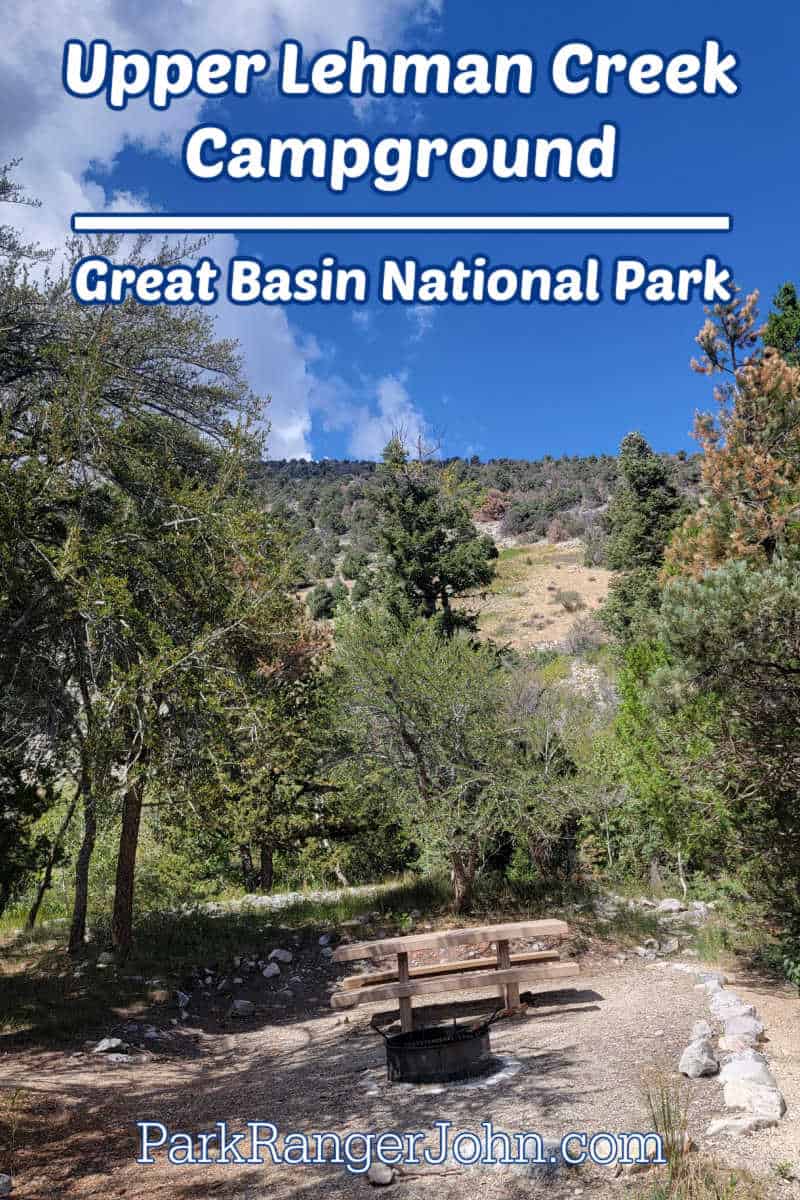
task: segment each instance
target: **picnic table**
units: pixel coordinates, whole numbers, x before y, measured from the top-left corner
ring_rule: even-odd
[[[545,978],[550,979],[577,974],[576,964],[560,961],[556,950],[534,951],[511,956],[510,941],[516,939],[564,939],[570,932],[566,923],[555,919],[534,920],[423,933],[356,943],[343,943],[334,951],[333,960],[339,962],[396,959],[396,967],[383,972],[374,972],[347,977],[331,1000],[333,1008],[348,1008],[363,1001],[398,999],[403,1032],[413,1029],[412,996],[466,990],[497,989],[507,1009],[517,1008],[520,1003],[519,983]],[[409,969],[409,953],[416,950],[438,949],[486,943],[495,944],[495,958],[451,960]]]

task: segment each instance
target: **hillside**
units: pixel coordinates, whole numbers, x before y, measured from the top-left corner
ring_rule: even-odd
[[[587,567],[584,562],[584,546],[577,538],[560,544],[541,542],[504,547],[500,551],[496,578],[488,591],[471,595],[458,602],[461,607],[478,613],[480,634],[521,651],[567,642],[578,621],[596,612],[606,595],[612,573],[601,567]]]
[[[527,549],[543,540],[572,545],[561,570],[579,567],[574,538],[584,541],[588,563],[603,563],[603,515],[617,481],[617,458],[608,454],[527,460],[443,459],[434,465],[447,476],[448,487],[458,489],[481,528],[492,535],[499,547]],[[251,481],[262,501],[285,521],[296,538],[301,558],[301,585],[308,586],[340,576],[347,582],[357,578],[377,549],[375,492],[379,464],[368,461],[262,461],[252,466]],[[662,456],[669,462],[678,490],[685,495],[696,494],[700,458],[682,453]],[[604,592],[607,581],[576,572],[574,582],[590,609]],[[538,602],[541,589],[533,579],[529,598]],[[525,575],[526,553],[514,569]],[[509,586],[528,587],[522,580],[509,578]],[[556,613],[547,611],[540,621],[555,620]],[[503,573],[510,571],[508,558],[503,563]]]

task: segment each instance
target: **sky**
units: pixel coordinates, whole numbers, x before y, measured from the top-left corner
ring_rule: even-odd
[[[385,255],[438,263],[485,253],[497,264],[561,266],[595,254],[608,264],[621,255],[667,264],[694,264],[713,254],[731,268],[740,287],[761,292],[763,315],[781,282],[800,279],[797,226],[800,167],[797,88],[800,6],[786,1],[761,12],[743,0],[673,0],[665,6],[635,0],[366,0],[181,0],[30,0],[5,27],[0,49],[1,159],[23,158],[17,176],[42,207],[14,210],[26,232],[48,246],[63,246],[73,212],[107,210],[297,213],[731,213],[731,233],[656,234],[472,233],[228,234],[216,236],[207,251],[220,263],[237,253],[294,265],[315,262],[325,253],[375,270]],[[710,382],[689,370],[703,305],[648,305],[636,297],[625,305],[448,305],[440,307],[292,305],[285,308],[214,306],[219,332],[239,339],[252,387],[270,398],[269,458],[374,458],[397,426],[440,444],[442,454],[492,458],[613,452],[626,432],[639,428],[658,450],[690,449],[693,413],[712,404]],[[383,98],[366,103],[343,98],[281,97],[267,80],[249,95],[210,102],[190,93],[160,113],[137,101],[115,113],[100,100],[66,96],[61,81],[63,46],[68,38],[106,38],[116,49],[275,49],[284,38],[297,38],[307,53],[344,46],[356,34],[382,50],[529,51],[544,69],[555,47],[571,39],[625,52],[698,50],[712,36],[739,57],[737,97],[635,97],[621,86],[605,97],[564,98],[543,84],[532,96]],[[485,136],[588,135],[605,120],[619,127],[619,168],[615,180],[457,182],[441,171],[396,196],[378,194],[364,181],[335,196],[320,181],[203,182],[190,178],[179,159],[183,137],[198,122],[220,123],[240,133]]]

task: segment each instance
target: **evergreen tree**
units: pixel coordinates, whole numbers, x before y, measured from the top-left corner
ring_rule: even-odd
[[[800,553],[800,366],[792,366],[772,347],[757,351],[757,293],[716,306],[697,338],[704,355],[692,366],[702,374],[720,376],[722,381],[714,391],[720,406],[717,415],[702,412],[697,418],[694,433],[702,448],[701,485],[704,503],[686,519],[671,543],[667,557],[670,572],[698,576],[734,558],[762,567],[780,556],[797,558]]]
[[[773,301],[774,309],[769,314],[763,337],[764,344],[777,350],[785,361],[794,366],[800,366],[800,302],[795,285],[788,281],[781,286]]]
[[[396,436],[387,444],[376,501],[381,517],[380,533],[390,584],[397,587],[412,610],[428,618],[437,618],[446,634],[459,625],[469,624],[469,618],[452,610],[450,599],[475,587],[488,585],[494,577],[497,549],[492,539],[478,534],[456,486],[450,488],[447,476],[437,473],[423,460],[411,461],[402,440]]]
[[[679,518],[681,503],[668,466],[651,448],[640,433],[627,434],[621,443],[619,457],[619,481],[607,514],[608,537],[605,552],[606,562],[611,569],[621,573],[612,586],[601,616],[608,629],[622,642],[629,642],[643,635],[650,615],[658,607],[659,593],[658,575],[662,565],[666,544]]]

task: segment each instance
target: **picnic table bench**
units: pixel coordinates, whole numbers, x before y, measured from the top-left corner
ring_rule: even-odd
[[[520,1002],[519,983],[546,979],[558,979],[575,975],[579,969],[575,963],[560,961],[556,950],[537,951],[510,955],[510,940],[522,938],[564,939],[568,933],[567,923],[553,918],[415,934],[366,942],[340,944],[333,954],[333,961],[346,962],[367,959],[375,961],[396,956],[397,968],[346,977],[330,1000],[333,1008],[350,1008],[362,1002],[399,999],[401,1027],[405,1033],[413,1028],[412,996],[468,990],[498,990],[506,1008],[517,1008]],[[409,952],[423,949],[446,949],[450,946],[495,943],[496,957],[447,961],[409,969]]]

